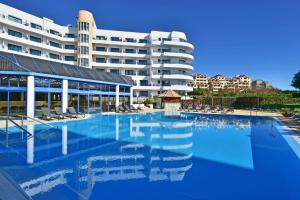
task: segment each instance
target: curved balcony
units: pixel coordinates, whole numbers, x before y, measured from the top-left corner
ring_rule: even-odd
[[[193,79],[193,77],[188,75],[178,74],[166,74],[162,75],[156,74],[157,75],[152,75],[152,78],[155,79],[170,79],[174,80],[172,79],[179,80],[187,80],[192,81]]]
[[[194,59],[193,55],[187,53],[173,52],[153,52],[152,55],[152,57],[168,57],[181,58],[188,59],[192,61],[194,60]]]
[[[179,69],[183,69],[191,71],[193,70],[193,66],[189,64],[183,63],[154,63],[152,66],[152,67],[157,68],[170,68]]]
[[[101,40],[93,39],[93,44],[110,45],[122,46],[126,46],[131,47],[129,46],[136,47],[147,47],[151,46],[147,43],[131,42],[117,41],[105,40]]]
[[[184,48],[191,50],[194,50],[194,46],[191,43],[178,41],[164,40],[166,41],[152,41],[152,45],[157,46],[165,46],[163,45],[170,46],[174,46]]]
[[[96,55],[110,57],[108,56],[117,57],[134,58],[140,58],[144,59],[149,58],[149,54],[145,54],[131,53],[117,52],[101,51],[92,51],[93,55]]]
[[[92,66],[97,68],[97,67],[101,68],[102,67],[117,68],[130,69],[144,69],[149,68],[149,65],[133,64],[116,63],[110,63],[106,62],[106,63],[93,62],[92,65]]]

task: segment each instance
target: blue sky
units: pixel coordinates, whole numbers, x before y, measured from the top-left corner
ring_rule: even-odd
[[[1,2],[38,16],[45,16],[62,25],[75,24],[76,14],[79,9],[87,9],[93,13],[98,28],[129,31],[146,32],[153,30],[170,31],[174,30],[185,32],[189,41],[195,45],[194,58],[194,71],[211,75],[221,73],[227,76],[238,74],[248,74],[254,79],[264,79],[270,81],[277,87],[283,89],[291,89],[290,84],[293,74],[300,69],[300,0],[294,0],[209,0],[111,0],[107,1],[93,0],[24,0],[20,1],[8,0],[1,0]]]

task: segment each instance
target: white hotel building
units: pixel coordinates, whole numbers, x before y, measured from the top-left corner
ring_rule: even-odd
[[[79,10],[77,18],[77,23],[75,27],[70,25],[62,26],[45,17],[41,18],[24,12],[0,3],[0,51],[17,54],[30,57],[42,59],[88,68],[102,70],[107,72],[131,76],[134,82],[133,93],[133,97],[140,97],[155,96],[166,90],[172,89],[183,95],[194,89],[186,84],[194,79],[189,74],[193,69],[193,45],[188,42],[185,34],[181,32],[168,32],[152,31],[149,33],[144,33],[117,31],[98,29],[91,13],[84,10]]]

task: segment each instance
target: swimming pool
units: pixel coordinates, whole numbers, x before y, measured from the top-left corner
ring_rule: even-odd
[[[298,138],[291,134],[276,119],[264,117],[252,117],[181,113],[177,115],[169,115],[163,112],[155,113],[114,115],[94,115],[87,119],[57,123],[52,123],[53,127],[42,125],[32,125],[25,127],[35,136],[27,138],[18,130],[14,128],[9,128],[10,134],[0,131],[0,167],[12,177],[28,195],[35,199],[165,199],[264,199],[300,199],[299,187],[300,179],[300,143]]]

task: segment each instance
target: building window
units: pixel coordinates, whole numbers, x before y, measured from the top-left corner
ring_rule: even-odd
[[[120,60],[119,59],[115,59],[114,58],[110,59],[111,64],[112,63],[116,63],[116,64],[120,63]]]
[[[148,80],[140,80],[140,86],[148,86]]]
[[[147,60],[140,60],[139,59],[138,64],[143,65],[147,65]]]
[[[182,49],[179,49],[179,53],[186,53],[186,50]]]
[[[139,70],[138,73],[138,75],[143,76],[148,76],[148,74],[147,70]]]
[[[85,22],[79,22],[78,26],[79,30],[88,31],[89,29],[89,23]]]
[[[68,89],[78,89],[78,82],[70,81],[68,83]]]
[[[88,58],[81,58],[80,61],[80,66],[87,67],[89,66],[89,62]]]
[[[117,69],[110,69],[110,72],[114,74],[119,74],[119,70]]]
[[[141,54],[147,54],[148,52],[148,51],[143,49],[139,49],[138,53]]]
[[[100,51],[105,52],[107,51],[106,47],[96,47],[96,51]]]
[[[120,48],[110,48],[110,51],[113,52],[120,52]]]
[[[139,94],[140,97],[148,97],[148,91],[140,91]]]
[[[103,36],[96,36],[96,40],[107,40],[107,37]]]
[[[57,48],[61,48],[60,44],[52,41],[50,41],[50,46],[56,47]]]
[[[125,70],[125,75],[136,75],[134,71],[135,70]]]
[[[79,34],[79,41],[82,43],[89,43],[89,35],[85,34]]]
[[[180,59],[179,62],[179,63],[184,64],[182,63],[186,63],[186,60],[184,60]]]
[[[51,34],[59,36],[60,35],[59,32],[52,29],[50,29],[50,32]]]
[[[122,39],[118,37],[111,37],[111,41],[122,41]]]
[[[22,34],[23,33],[12,30],[8,29],[8,35],[10,35],[16,37],[22,38]]]
[[[75,61],[75,57],[73,56],[65,56],[65,61]]]
[[[86,55],[90,54],[89,53],[89,47],[87,46],[81,46],[79,49],[79,54]]]
[[[36,42],[41,43],[42,41],[42,39],[38,37],[32,36],[30,36],[30,40]]]
[[[10,50],[20,52],[22,51],[22,46],[20,46],[12,44],[8,44],[8,50]]]
[[[8,15],[8,19],[14,22],[22,24],[22,19],[16,17],[11,15]]]
[[[31,23],[31,27],[39,30],[42,30],[42,26],[38,25],[34,23]]]
[[[65,35],[66,38],[75,38],[75,34],[67,33]]]
[[[126,38],[125,41],[128,42],[132,42],[132,43],[136,42],[136,40],[132,38]]]
[[[30,49],[30,54],[38,56],[41,56],[41,51],[34,49]]]
[[[59,60],[60,58],[60,56],[56,54],[50,53],[49,52],[49,56],[51,59],[55,59]]]
[[[145,39],[139,39],[139,43],[143,43],[147,44],[149,42]]]
[[[135,50],[133,49],[125,49],[125,53],[135,53]]]
[[[75,49],[75,45],[66,44],[65,46],[65,50],[66,49],[74,50]]]
[[[135,64],[135,61],[131,59],[125,59],[125,64]]]
[[[100,57],[96,58],[96,62],[99,63],[106,63],[106,58],[98,58]]]

